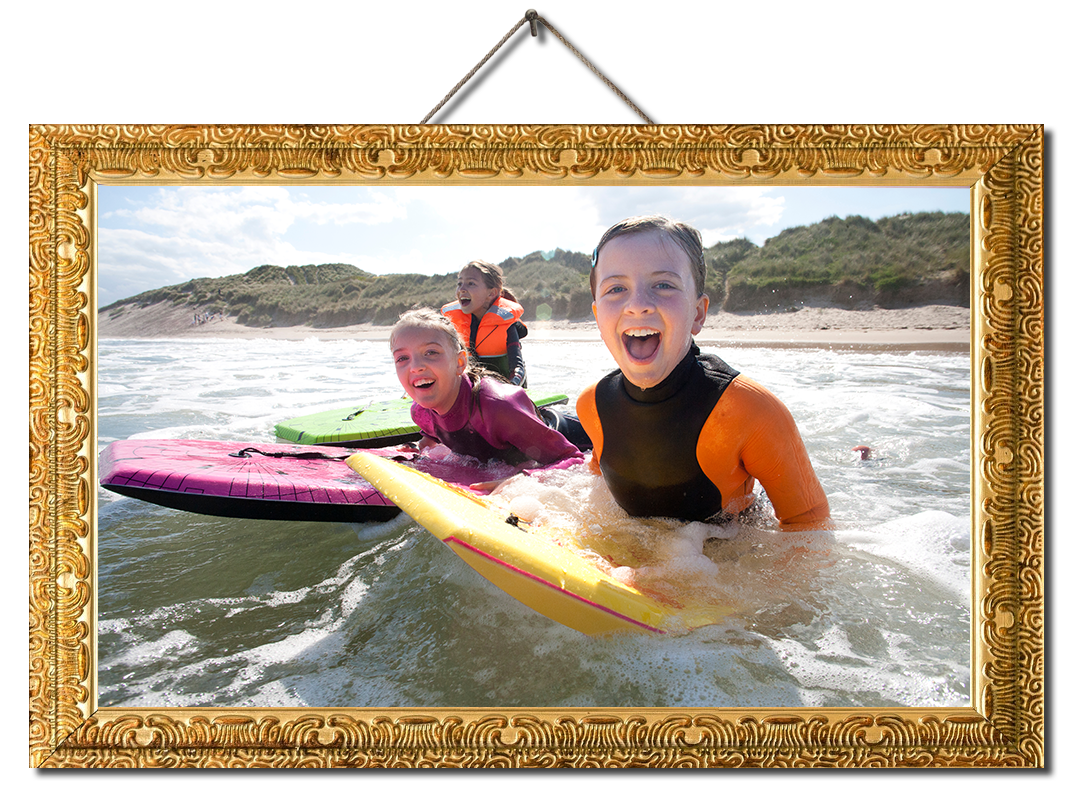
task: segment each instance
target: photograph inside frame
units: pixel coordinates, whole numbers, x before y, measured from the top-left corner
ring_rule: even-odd
[[[924,350],[920,341],[855,341],[831,334],[802,346],[755,337],[756,326],[784,327],[793,316],[827,314],[826,331],[840,312],[864,312],[864,306],[817,293],[749,306],[749,260],[804,233],[827,238],[904,217],[921,226],[935,207],[881,214],[866,207],[865,193],[897,195],[902,189],[827,189],[862,194],[861,207],[773,231],[759,244],[744,235],[749,208],[818,188],[708,188],[682,177],[682,187],[647,186],[643,153],[622,145],[579,144],[563,162],[600,176],[604,149],[634,155],[645,186],[560,188],[487,187],[483,194],[570,194],[574,232],[550,221],[536,245],[496,242],[491,261],[513,261],[519,281],[534,254],[567,280],[588,275],[573,263],[622,209],[662,209],[700,229],[715,268],[730,242],[745,240],[755,249],[705,285],[721,297],[695,341],[769,387],[791,407],[838,523],[833,531],[783,533],[763,496],[747,519],[679,525],[631,521],[592,473],[565,469],[549,480],[525,475],[496,491],[542,505],[552,520],[614,539],[606,569],[658,593],[701,592],[734,611],[722,621],[672,636],[587,637],[534,613],[485,583],[406,516],[369,523],[279,522],[200,516],[98,490],[97,679],[99,708],[172,707],[798,708],[973,708],[971,558],[974,527],[972,365],[967,336]],[[277,326],[238,336],[235,309],[196,309],[145,339],[117,325],[146,309],[104,299],[131,236],[166,238],[162,207],[195,230],[205,226],[181,207],[183,191],[219,197],[230,209],[280,208],[280,198],[226,199],[243,190],[125,188],[122,180],[104,179],[93,197],[97,214],[97,447],[124,440],[263,440],[276,421],[318,405],[360,404],[398,392],[383,318],[362,328]],[[536,314],[523,348],[531,389],[575,397],[615,364],[591,322],[571,317],[571,304],[536,284],[524,286]],[[955,196],[955,210],[938,212],[965,228],[940,257],[980,272],[979,239],[970,220],[987,216],[988,200],[968,196],[973,168],[963,159],[936,183]],[[763,148],[718,148],[710,169],[769,169],[777,153]],[[405,255],[418,230],[436,242],[437,225],[408,221],[372,253]],[[305,223],[347,205],[292,188],[267,192],[311,207]],[[281,238],[282,252],[257,264],[297,267],[324,254]],[[353,157],[369,172],[408,166],[406,149]],[[472,194],[444,179],[444,187],[397,189],[389,200],[418,214],[407,193]],[[439,243],[453,258],[427,275],[446,277],[470,259]],[[904,320],[933,303],[888,301]],[[920,147],[928,168],[942,175],[942,149]],[[953,327],[967,332],[972,311],[956,302]],[[820,183],[853,184],[839,162]],[[477,157],[476,168],[511,173],[511,165]],[[211,172],[222,162],[175,152]],[[441,306],[453,299],[450,279],[436,295]],[[286,264],[285,251],[319,256]],[[475,224],[465,238],[479,242],[485,229]],[[653,173],[675,161],[659,152]],[[191,235],[188,252],[209,250]],[[560,358],[565,341],[573,354],[568,365]],[[116,175],[113,164],[100,164],[100,175]],[[214,312],[228,325],[212,332]],[[589,516],[575,514],[585,498]],[[363,254],[343,247],[337,257]]]
[[[475,258],[501,266],[504,283],[527,310],[522,351],[530,397],[567,396],[559,408],[573,414],[579,394],[615,367],[592,318],[589,255],[603,231],[623,217],[657,213],[689,223],[703,235],[711,305],[697,344],[776,393],[791,409],[831,508],[834,530],[783,532],[762,489],[750,516],[690,525],[628,516],[586,464],[516,476],[487,497],[509,512],[529,500],[530,536],[564,528],[607,575],[667,596],[675,604],[733,607],[734,613],[685,635],[653,637],[639,626],[629,635],[591,637],[533,611],[471,571],[407,515],[361,522],[231,518],[175,510],[173,492],[148,500],[98,489],[98,687],[101,706],[844,706],[967,706],[969,702],[969,192],[962,188],[527,187],[249,188],[101,186],[98,191],[98,447],[127,448],[145,440],[253,442],[269,450],[285,420],[394,400],[402,391],[392,363],[392,317],[413,306],[444,308],[455,302],[456,275]],[[225,459],[228,477],[270,467],[275,482],[294,462]],[[898,262],[928,270],[880,296]],[[178,453],[160,464],[177,474],[209,468]],[[782,255],[787,267],[808,264],[819,276],[768,276]],[[291,274],[312,267],[319,283],[291,283]],[[150,253],[133,243],[154,239]]]

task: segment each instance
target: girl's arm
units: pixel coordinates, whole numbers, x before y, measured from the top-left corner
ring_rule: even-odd
[[[482,398],[481,423],[487,427],[487,438],[498,446],[512,445],[530,460],[540,465],[561,468],[583,462],[583,457],[578,448],[560,433],[547,425],[539,415],[530,399],[523,391],[504,387],[505,391],[501,390],[494,395],[490,394]]]
[[[830,517],[828,501],[816,475],[793,417],[781,400],[757,382],[740,374],[725,391],[702,429],[697,451],[698,460],[706,475],[719,487],[726,511],[738,499],[745,499],[752,493],[754,479],[763,486],[779,520],[783,527],[801,523],[818,524]]]

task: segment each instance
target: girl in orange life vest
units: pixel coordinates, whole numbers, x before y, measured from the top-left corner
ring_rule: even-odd
[[[456,301],[444,306],[441,310],[453,323],[475,359],[507,379],[512,385],[527,387],[525,366],[521,352],[520,339],[527,335],[527,327],[520,321],[523,309],[511,292],[503,286],[503,271],[496,265],[478,260],[469,262],[459,273],[456,291]]]

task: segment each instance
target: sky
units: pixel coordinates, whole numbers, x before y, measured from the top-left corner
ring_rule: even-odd
[[[206,187],[99,186],[98,308],[154,288],[182,283],[191,278],[239,274],[266,263],[281,266],[346,262],[374,274],[413,272],[428,274],[453,273],[469,260],[500,261],[557,248],[590,253],[604,231],[622,218],[641,213],[659,213],[688,222],[701,231],[705,245],[744,236],[759,245],[786,228],[814,223],[833,215],[859,214],[872,219],[919,211],[969,212],[968,188],[756,187],[715,187],[483,186],[274,186]]]

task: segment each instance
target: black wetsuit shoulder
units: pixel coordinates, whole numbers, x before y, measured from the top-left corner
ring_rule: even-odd
[[[670,375],[657,386],[644,390],[632,384],[617,370],[599,381],[595,390],[595,403],[604,437],[600,466],[606,481],[617,502],[631,515],[673,517],[688,520],[703,520],[721,512],[722,500],[719,489],[704,475],[696,456],[697,444],[702,428],[725,390],[739,373],[714,355],[701,355],[695,345]]]

